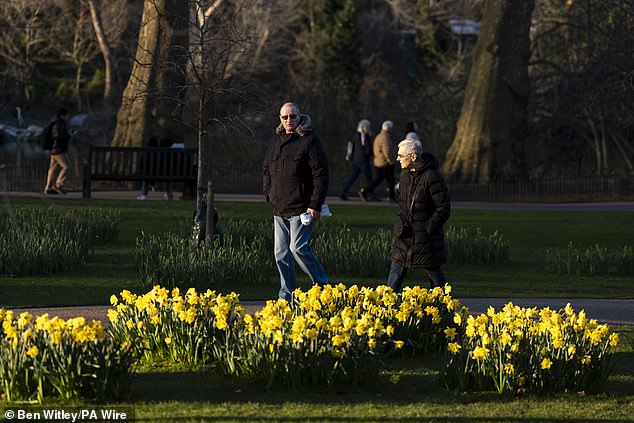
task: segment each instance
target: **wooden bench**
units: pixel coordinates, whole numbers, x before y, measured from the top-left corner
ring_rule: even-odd
[[[191,182],[195,184],[197,179],[197,148],[165,148],[143,147],[121,147],[97,146],[89,145],[88,158],[84,165],[83,188],[83,198],[91,198],[91,185],[93,180],[108,181],[138,181]]]

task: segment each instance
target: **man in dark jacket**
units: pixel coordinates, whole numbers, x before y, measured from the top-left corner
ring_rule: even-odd
[[[422,146],[419,141],[406,139],[400,143],[397,158],[402,167],[400,178],[400,194],[399,211],[395,221],[395,232],[394,243],[391,259],[392,260],[388,283],[395,291],[399,292],[408,269],[414,267],[422,267],[426,271],[431,287],[443,286],[447,281],[440,267],[446,260],[443,226],[450,216],[450,200],[444,180],[438,169],[438,162],[431,154],[422,152]]]
[[[45,194],[67,194],[63,187],[64,183],[66,179],[66,175],[70,166],[70,161],[68,155],[68,146],[71,135],[68,129],[68,125],[67,120],[69,111],[64,108],[60,108],[57,113],[52,129],[53,144],[50,153],[49,167],[48,172],[46,186],[44,190]],[[59,166],[60,170],[54,184],[55,174]]]
[[[281,107],[280,114],[281,124],[277,127],[275,139],[270,143],[263,165],[263,191],[267,201],[271,204],[274,214],[275,240],[274,253],[281,280],[281,287],[278,298],[290,300],[296,287],[296,281],[293,257],[314,283],[323,284],[329,282],[326,273],[309,244],[315,221],[320,218],[320,212],[328,190],[329,174],[327,158],[320,141],[312,131],[310,116],[300,113],[299,107],[293,103],[286,103]],[[300,216],[304,214],[304,224]]]

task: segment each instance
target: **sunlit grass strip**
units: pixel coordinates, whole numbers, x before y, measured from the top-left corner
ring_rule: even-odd
[[[272,246],[264,245],[264,238],[237,238],[230,234],[225,234],[221,237],[215,239],[212,246],[198,245],[196,240],[171,233],[152,235],[143,233],[137,240],[137,246],[134,252],[134,257],[144,285],[148,287],[157,284],[171,288],[178,287],[194,287],[201,290],[217,286],[226,282],[237,283],[260,284],[268,282],[276,272],[272,255]]]
[[[52,274],[67,270],[82,262],[94,249],[97,242],[114,240],[118,236],[119,220],[118,213],[86,210],[78,213],[66,213],[52,208],[47,210],[17,210],[14,216],[0,215],[0,273],[13,276]]]
[[[22,313],[16,320],[12,311],[0,310],[0,320],[2,324],[0,331],[0,399],[11,401],[24,400],[35,400],[40,401],[48,397],[98,399],[118,399],[128,395],[130,384],[130,368],[134,362],[130,352],[106,336],[99,321],[88,322],[82,317],[64,320],[45,314],[35,319],[28,313]]]
[[[157,285],[149,292],[143,295],[137,295],[125,290],[119,296],[113,295],[110,302],[116,307],[108,311],[111,326],[110,333],[117,342],[130,346],[133,353],[145,363],[170,362],[192,365],[206,364],[212,362],[214,343],[219,342],[226,337],[225,331],[232,329],[242,312],[242,308],[238,303],[238,294],[221,295],[209,290],[199,294],[191,287],[184,295],[177,287],[170,291]]]
[[[314,239],[311,244],[320,261],[329,274],[340,276],[375,277],[386,276],[389,269],[391,252],[393,240],[393,235],[390,230],[382,229],[367,230],[337,225],[325,225],[316,230]]]
[[[494,390],[499,393],[538,392],[555,392],[602,391],[612,368],[610,361],[611,348],[618,344],[618,334],[611,333],[607,325],[600,325],[594,320],[588,320],[584,311],[576,314],[569,304],[559,312],[548,309],[522,308],[509,303],[498,313],[491,307],[486,314],[468,318],[456,317],[456,321],[461,324],[459,331],[447,334],[448,349],[446,365],[442,376],[447,387],[464,391],[483,390]]]
[[[277,275],[273,255],[273,226],[269,223],[229,219],[220,225],[221,235],[215,239],[212,246],[199,245],[189,234],[186,228],[182,227],[179,234],[170,233],[157,235],[142,234],[138,239],[134,255],[143,283],[148,287],[154,284],[169,287],[195,287],[199,289],[218,287],[220,283],[239,284],[267,284]],[[393,241],[392,231],[387,229],[374,229],[370,230],[332,224],[329,222],[318,226],[311,244],[323,266],[330,276],[387,277]],[[498,232],[485,236],[478,227],[474,234],[466,230],[449,227],[446,235],[449,260],[453,263],[474,263],[491,264],[509,262],[509,245]]]
[[[508,263],[510,254],[510,250],[508,242],[504,240],[503,235],[496,231],[491,234],[483,234],[480,228],[476,228],[475,233],[471,233],[468,229],[448,226],[445,233],[448,255],[448,261],[452,263],[469,264],[501,264]]]
[[[584,252],[570,243],[566,250],[562,251],[555,249],[546,251],[546,257],[547,269],[554,274],[563,275],[619,275],[623,276],[634,275],[634,251],[632,247],[627,245],[620,248],[609,249],[605,246],[595,245],[587,248]]]

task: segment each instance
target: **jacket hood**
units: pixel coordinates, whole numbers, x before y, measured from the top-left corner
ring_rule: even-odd
[[[439,162],[432,154],[425,152],[421,154],[419,165],[418,163],[416,166],[416,171],[423,171],[429,169],[438,169]]]
[[[300,114],[300,123],[294,131],[296,133],[300,136],[303,136],[312,132],[313,132],[312,126],[312,122],[310,116],[305,114]],[[284,125],[280,123],[276,129],[276,133],[281,134],[285,134],[285,130]]]

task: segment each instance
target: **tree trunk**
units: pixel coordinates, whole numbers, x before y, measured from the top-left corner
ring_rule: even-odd
[[[123,94],[123,100],[118,113],[115,132],[111,145],[116,146],[142,146],[146,140],[153,136],[159,139],[168,138],[172,140],[182,140],[183,130],[179,124],[184,92],[188,42],[188,2],[181,0],[145,0],[137,51],[131,75]]]
[[[485,0],[481,29],[474,53],[474,57],[455,137],[444,162],[443,171],[448,180],[467,183],[484,183],[505,177],[516,176],[525,172],[523,164],[523,145],[529,89],[528,76],[528,62],[530,51],[529,29],[535,0]]]
[[[76,104],[77,112],[82,112],[83,107],[82,103],[81,94],[81,82],[83,70],[83,62],[79,61],[77,65],[74,84],[74,92]]]
[[[113,55],[108,40],[104,31],[100,15],[96,6],[94,0],[88,0],[92,23],[94,30],[101,52],[104,62],[105,83],[104,84],[104,103],[107,107],[111,103],[113,94],[113,86],[114,64]]]

